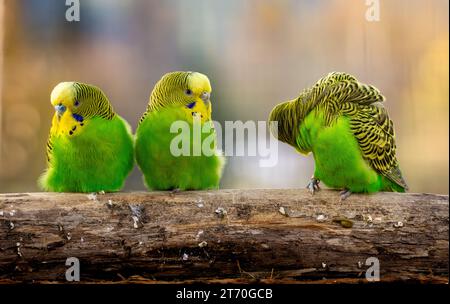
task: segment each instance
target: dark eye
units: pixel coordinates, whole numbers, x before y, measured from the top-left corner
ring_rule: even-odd
[[[186,89],[186,92],[185,90],[186,95],[192,95],[192,91],[190,89]]]
[[[79,105],[79,101],[77,99],[74,103],[75,106],[78,106]]]

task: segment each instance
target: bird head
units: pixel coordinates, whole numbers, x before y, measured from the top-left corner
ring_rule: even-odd
[[[206,75],[196,72],[170,72],[172,73],[165,74],[156,84],[150,96],[149,109],[151,111],[166,107],[175,107],[183,109],[188,117],[200,116],[202,122],[207,121],[211,119],[211,103],[210,99],[212,88],[209,80]]]
[[[67,109],[68,109],[72,112],[73,107],[75,107],[74,103],[75,95],[75,89],[73,86],[73,82],[62,82],[55,86],[55,87],[51,93],[51,103],[55,109],[55,114],[60,118],[63,116]]]
[[[61,82],[52,90],[50,99],[52,105],[55,109],[54,124],[60,134],[61,133],[72,135],[77,133],[77,127],[83,127],[88,120],[93,117],[100,117],[106,119],[112,119],[115,115],[111,106],[105,94],[98,88],[94,86],[78,82]]]
[[[288,101],[279,104],[273,108],[269,116],[270,130],[272,134],[279,140],[285,143],[293,145],[295,142],[295,130],[297,123],[298,118],[295,111],[294,105],[292,101]],[[276,125],[271,122],[276,122]]]

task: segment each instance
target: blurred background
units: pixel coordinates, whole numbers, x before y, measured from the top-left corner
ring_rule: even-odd
[[[449,2],[445,0],[380,0],[380,21],[370,22],[366,20],[366,0],[226,0],[220,1],[192,0],[80,0],[80,22],[67,22],[65,0],[0,0],[0,192],[38,191],[36,180],[46,166],[45,146],[53,112],[49,96],[52,89],[60,81],[76,80],[97,85],[105,91],[116,111],[134,127],[146,107],[151,89],[162,74],[175,70],[195,70],[209,75],[213,88],[213,119],[222,122],[229,120],[265,120],[272,107],[279,102],[296,97],[300,91],[331,71],[344,71],[353,74],[361,81],[377,86],[387,98],[385,104],[395,125],[397,140],[397,151],[402,170],[412,192],[431,192],[448,194],[449,86]],[[222,183],[222,188],[277,188],[304,187],[313,173],[313,158],[297,155],[293,148],[280,143],[278,165],[271,168],[259,168],[259,157],[229,157]],[[145,189],[136,167],[126,184],[126,191]]]

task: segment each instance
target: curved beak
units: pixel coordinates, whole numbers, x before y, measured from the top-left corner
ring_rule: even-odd
[[[200,97],[203,101],[206,104],[210,102],[210,93],[208,92],[203,92],[200,96]]]

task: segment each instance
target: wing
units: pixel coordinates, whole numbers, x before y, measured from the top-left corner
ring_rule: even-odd
[[[351,129],[357,140],[361,149],[363,156],[368,162],[372,168],[403,188],[408,189],[408,186],[402,176],[395,153],[396,152],[395,137],[393,123],[389,118],[386,109],[380,104],[375,104],[364,106],[356,106],[359,108],[353,115],[349,115]]]
[[[49,135],[46,146],[46,150],[47,162],[50,163],[52,155],[53,149],[52,137],[53,136]]]
[[[384,97],[377,88],[359,82],[351,75],[344,73],[338,73],[334,72],[320,80],[313,88],[318,99],[325,111],[325,122],[328,126],[335,119],[341,115],[345,115],[350,117],[350,127],[358,142],[362,152],[363,156],[368,162],[372,168],[392,181],[406,189],[408,188],[406,183],[402,176],[395,153],[396,149],[393,123],[389,118],[387,111],[382,104]]]
[[[56,131],[55,128],[57,118],[55,113],[52,119],[52,123],[51,125],[49,134],[46,145],[46,150],[47,162],[50,163],[52,157],[53,151],[53,142],[52,137],[53,139],[53,133],[54,135]]]

